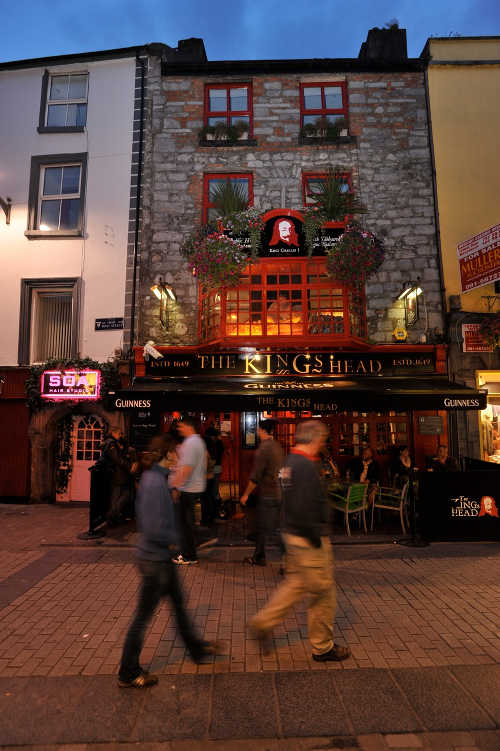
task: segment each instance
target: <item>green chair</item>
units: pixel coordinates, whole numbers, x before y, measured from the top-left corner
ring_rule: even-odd
[[[373,531],[375,509],[389,510],[399,512],[401,525],[403,534],[406,534],[405,521],[405,516],[407,516],[407,510],[406,506],[409,483],[407,481],[401,489],[379,486],[376,490],[374,500],[372,504],[371,527],[371,531]]]
[[[361,514],[365,533],[367,533],[366,516],[368,489],[368,483],[353,483],[346,486],[344,494],[333,491],[329,491],[329,497],[330,503],[333,509],[340,511],[344,514],[347,533],[351,537],[349,521],[349,514]]]

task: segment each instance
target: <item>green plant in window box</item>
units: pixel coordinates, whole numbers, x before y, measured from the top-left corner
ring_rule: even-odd
[[[335,121],[335,129],[336,133],[335,137],[344,136],[348,135],[349,124],[346,118],[342,116]]]
[[[307,138],[311,138],[316,136],[316,130],[315,126],[311,123],[308,123],[302,127],[301,130],[301,134],[302,136]]]
[[[245,186],[240,183],[231,182],[230,180],[224,180],[224,182],[218,184],[211,192],[211,202],[216,209],[220,212],[221,216],[228,217],[236,213],[247,209],[248,205],[248,194]]]
[[[228,140],[228,127],[226,123],[222,122],[218,122],[214,127],[214,140],[219,141]]]
[[[248,135],[249,129],[247,122],[243,120],[239,120],[227,129],[228,139],[233,143],[234,143],[240,140],[248,139]]]
[[[351,222],[346,228],[344,233],[335,244],[328,249],[326,266],[329,274],[334,279],[356,286],[364,284],[368,278],[376,272],[384,261],[385,253],[382,242],[370,232],[364,229],[357,223]]]
[[[207,140],[214,140],[215,136],[215,126],[211,125],[206,125],[200,130],[199,134],[200,140],[204,141]]]

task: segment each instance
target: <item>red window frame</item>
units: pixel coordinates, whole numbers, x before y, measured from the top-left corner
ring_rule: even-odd
[[[302,195],[304,208],[312,205],[307,203],[306,198],[308,190],[307,186],[310,179],[319,180],[321,179],[326,180],[328,176],[327,173],[302,172]],[[342,221],[334,221],[326,222],[324,226],[329,228],[344,227],[346,226],[350,218],[347,214]],[[352,177],[350,173],[344,172],[346,173],[336,173],[341,177],[343,177],[349,186],[349,190],[352,191]]]
[[[206,173],[204,176],[203,191],[203,201],[202,218],[203,224],[207,224],[208,212],[208,208],[215,208],[209,200],[209,181],[213,179],[221,180],[222,179],[248,179],[248,207],[253,206],[254,195],[253,194],[253,173]]]
[[[245,116],[249,118],[249,126],[248,137],[253,138],[253,92],[251,83],[233,83],[229,84],[205,84],[205,91],[204,118],[204,125],[207,126],[210,117],[225,117],[227,126],[229,127],[231,117]],[[236,110],[232,111],[230,108],[230,89],[247,88],[247,110]],[[212,89],[226,90],[226,110],[210,111],[210,98],[209,94]]]
[[[333,81],[331,82],[309,82],[300,84],[300,101],[301,127],[304,127],[304,115],[314,115],[318,117],[330,115],[336,115],[343,116],[348,120],[347,82]],[[325,91],[325,87],[338,87],[342,89],[342,102],[343,106],[339,109],[326,107]],[[311,109],[307,109],[305,105],[305,100],[304,91],[309,88],[321,88],[321,98],[322,104],[321,108]]]

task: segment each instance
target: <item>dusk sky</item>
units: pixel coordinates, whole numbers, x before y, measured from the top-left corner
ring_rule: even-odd
[[[418,57],[429,36],[447,36],[457,34],[464,36],[500,35],[500,0],[103,0],[88,0],[79,4],[70,0],[0,0],[1,22],[0,62],[125,47],[155,42],[176,46],[178,40],[192,36],[203,37],[209,60],[333,57],[356,57],[369,29],[397,18],[400,28],[406,28],[409,56]]]

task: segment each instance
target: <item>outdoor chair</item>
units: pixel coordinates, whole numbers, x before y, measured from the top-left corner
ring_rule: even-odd
[[[407,481],[401,489],[381,486],[377,487],[372,505],[371,524],[371,531],[373,531],[375,509],[387,510],[399,512],[401,525],[403,534],[406,534],[405,521],[407,514],[406,502],[409,484]]]
[[[329,499],[333,509],[340,511],[344,514],[346,530],[348,535],[351,536],[349,521],[349,514],[360,514],[363,524],[365,533],[367,533],[366,516],[368,489],[368,483],[353,483],[346,486],[344,492],[329,491]]]

